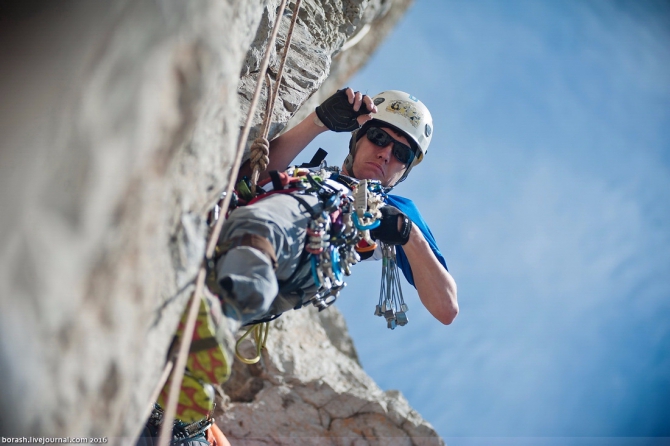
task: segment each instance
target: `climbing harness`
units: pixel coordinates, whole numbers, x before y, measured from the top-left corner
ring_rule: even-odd
[[[378,244],[370,238],[370,231],[379,227],[382,214],[380,210],[384,203],[384,189],[380,182],[375,180],[359,180],[340,174],[338,168],[328,167],[323,160],[317,170],[293,167],[283,174],[273,173],[271,178],[273,189],[253,198],[244,178],[238,184],[238,190],[243,190],[244,199],[250,199],[250,203],[256,202],[272,194],[288,192],[310,212],[311,218],[306,229],[306,240],[305,251],[309,256],[312,278],[317,288],[316,294],[298,307],[310,302],[321,311],[333,304],[346,284],[343,277],[351,275],[351,266],[360,261],[360,253],[374,251]],[[382,274],[379,301],[373,314],[385,318],[389,329],[406,325],[409,321],[407,315],[408,305],[404,302],[394,245],[380,243],[382,258]],[[306,194],[318,195],[323,206],[319,213],[299,197]],[[255,338],[264,344],[267,337],[267,327],[264,336],[255,331]],[[257,341],[257,354],[254,363],[260,358],[261,344]],[[279,315],[272,315],[259,322],[271,321]],[[242,362],[247,360],[238,355]],[[251,328],[244,336],[250,334]]]
[[[376,305],[374,315],[386,318],[388,329],[395,329],[397,325],[404,326],[409,322],[406,313],[408,309],[403,296],[401,287],[394,246],[382,243],[381,246],[383,256],[382,265],[382,276],[379,303]]]
[[[342,175],[337,167],[328,167],[323,160],[317,168],[293,167],[282,173],[272,172],[269,179],[260,185],[270,189],[261,189],[259,195],[254,196],[246,177],[240,180],[234,193],[235,197],[233,201],[239,205],[252,204],[278,193],[286,194],[297,200],[310,216],[306,229],[306,238],[303,256],[292,277],[283,282],[291,283],[296,273],[308,262],[311,276],[317,292],[312,296],[302,300],[296,308],[311,302],[320,312],[333,304],[346,284],[343,278],[351,274],[351,266],[362,260],[358,253],[375,249],[377,245],[371,238],[369,231],[379,226],[380,209],[383,204],[383,190],[380,182],[375,180],[358,180]],[[320,205],[316,208],[312,206],[303,198],[307,195],[318,197]],[[271,314],[250,324],[272,321],[278,314]]]
[[[346,284],[344,277],[351,275],[351,266],[362,260],[360,254],[376,250],[377,244],[370,236],[370,231],[379,227],[384,195],[384,189],[380,182],[375,180],[359,180],[339,174],[339,168],[328,167],[323,160],[317,169],[293,167],[283,173],[273,172],[268,180],[262,182],[266,189],[259,189],[259,195],[254,196],[246,177],[240,180],[234,193],[233,201],[239,205],[252,204],[277,193],[286,193],[298,200],[311,216],[306,229],[304,260],[310,264],[311,277],[317,289],[316,293],[298,304],[297,309],[310,302],[321,311],[333,304]],[[381,243],[382,265],[382,275],[379,301],[373,314],[386,318],[389,330],[406,324],[408,307],[403,298],[394,245]],[[264,324],[277,318],[280,314],[270,314],[250,323],[251,327],[238,342],[253,333],[256,343],[257,355],[252,358],[245,358],[236,350],[237,357],[244,363],[256,363],[260,358],[260,353],[267,339],[268,326],[256,327],[256,324]],[[323,206],[317,211],[303,199],[303,195],[315,195]],[[302,263],[295,270],[300,270]]]
[[[317,175],[307,174],[308,181],[315,187],[304,192],[316,192],[323,204],[322,213],[313,213],[307,229],[308,241],[305,249],[310,253],[311,272],[317,291],[310,301],[321,311],[333,304],[346,284],[343,277],[351,274],[351,266],[360,261],[360,257],[356,250],[358,244],[362,239],[370,245],[374,245],[368,231],[378,226],[381,215],[378,208],[383,204],[380,181],[365,180],[359,181],[347,177],[348,187],[337,181],[343,177],[338,171],[322,168]]]

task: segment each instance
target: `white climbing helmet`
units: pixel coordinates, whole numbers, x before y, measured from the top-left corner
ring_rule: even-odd
[[[378,110],[376,114],[373,114],[373,119],[367,122],[359,129],[353,132],[350,144],[350,150],[345,162],[345,167],[351,172],[357,142],[365,133],[371,125],[387,125],[405,135],[415,151],[416,156],[401,178],[398,183],[404,180],[411,169],[422,161],[427,152],[433,133],[433,121],[429,110],[422,102],[415,97],[405,92],[394,90],[389,90],[380,93],[372,98]]]
[[[419,100],[415,97],[405,92],[394,90],[389,90],[381,93],[373,97],[373,102],[378,107],[378,112],[372,116],[374,120],[383,122],[391,125],[409,137],[418,149],[415,159],[412,164],[412,167],[420,163],[427,152],[428,147],[432,138],[433,130],[433,126],[432,117],[427,107]]]

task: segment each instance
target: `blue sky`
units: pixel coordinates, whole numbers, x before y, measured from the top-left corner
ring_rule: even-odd
[[[346,317],[365,369],[385,389],[399,389],[451,445],[473,444],[475,437],[670,437],[670,6],[667,2],[579,1],[418,1],[369,63],[349,84],[372,95],[385,89],[406,90],[419,98],[432,110],[436,132],[426,160],[395,192],[413,199],[430,225],[459,288],[460,315],[450,327],[439,325],[422,307],[412,287],[403,283],[411,323],[391,332],[382,320],[372,315],[378,296],[365,284],[380,277],[380,263],[358,265],[338,305]],[[338,165],[345,153],[346,135],[323,136],[312,145],[327,148],[330,162]]]

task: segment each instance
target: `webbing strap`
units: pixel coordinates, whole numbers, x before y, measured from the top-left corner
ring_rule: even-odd
[[[274,269],[276,270],[278,265],[275,251],[273,246],[268,239],[256,234],[248,233],[241,236],[231,238],[223,242],[219,246],[221,255],[225,255],[229,251],[235,247],[246,246],[254,248],[260,251],[267,256],[270,260]]]
[[[282,184],[280,176],[278,171],[277,170],[273,170],[268,172],[272,182],[274,190],[280,190],[284,189],[284,185]]]
[[[259,324],[251,326],[240,338],[237,342],[235,348],[235,355],[240,361],[248,365],[257,363],[261,358],[261,352],[267,341],[269,329],[269,323],[259,323]],[[256,355],[251,358],[244,357],[239,350],[240,345],[245,338],[251,334],[252,332],[256,346]]]
[[[312,168],[320,166],[321,162],[325,159],[328,153],[328,152],[321,148],[319,148],[312,158],[308,163],[304,163],[299,166],[301,168]]]
[[[268,197],[275,194],[291,194],[299,190],[298,188],[289,188],[291,189],[274,190],[267,192],[257,196],[251,200],[247,203],[247,206],[250,205],[254,204],[259,201]]]
[[[207,350],[218,347],[218,341],[213,337],[209,337],[205,338],[199,339],[192,341],[189,351],[192,353],[194,353]]]
[[[289,194],[289,196],[293,197],[303,205],[312,218],[316,218],[319,214],[306,200],[299,196],[295,194]]]

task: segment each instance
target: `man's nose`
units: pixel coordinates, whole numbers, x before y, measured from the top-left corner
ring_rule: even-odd
[[[390,143],[383,147],[379,147],[378,156],[379,158],[384,160],[384,161],[389,163],[392,152],[393,145],[392,142],[388,142]]]

